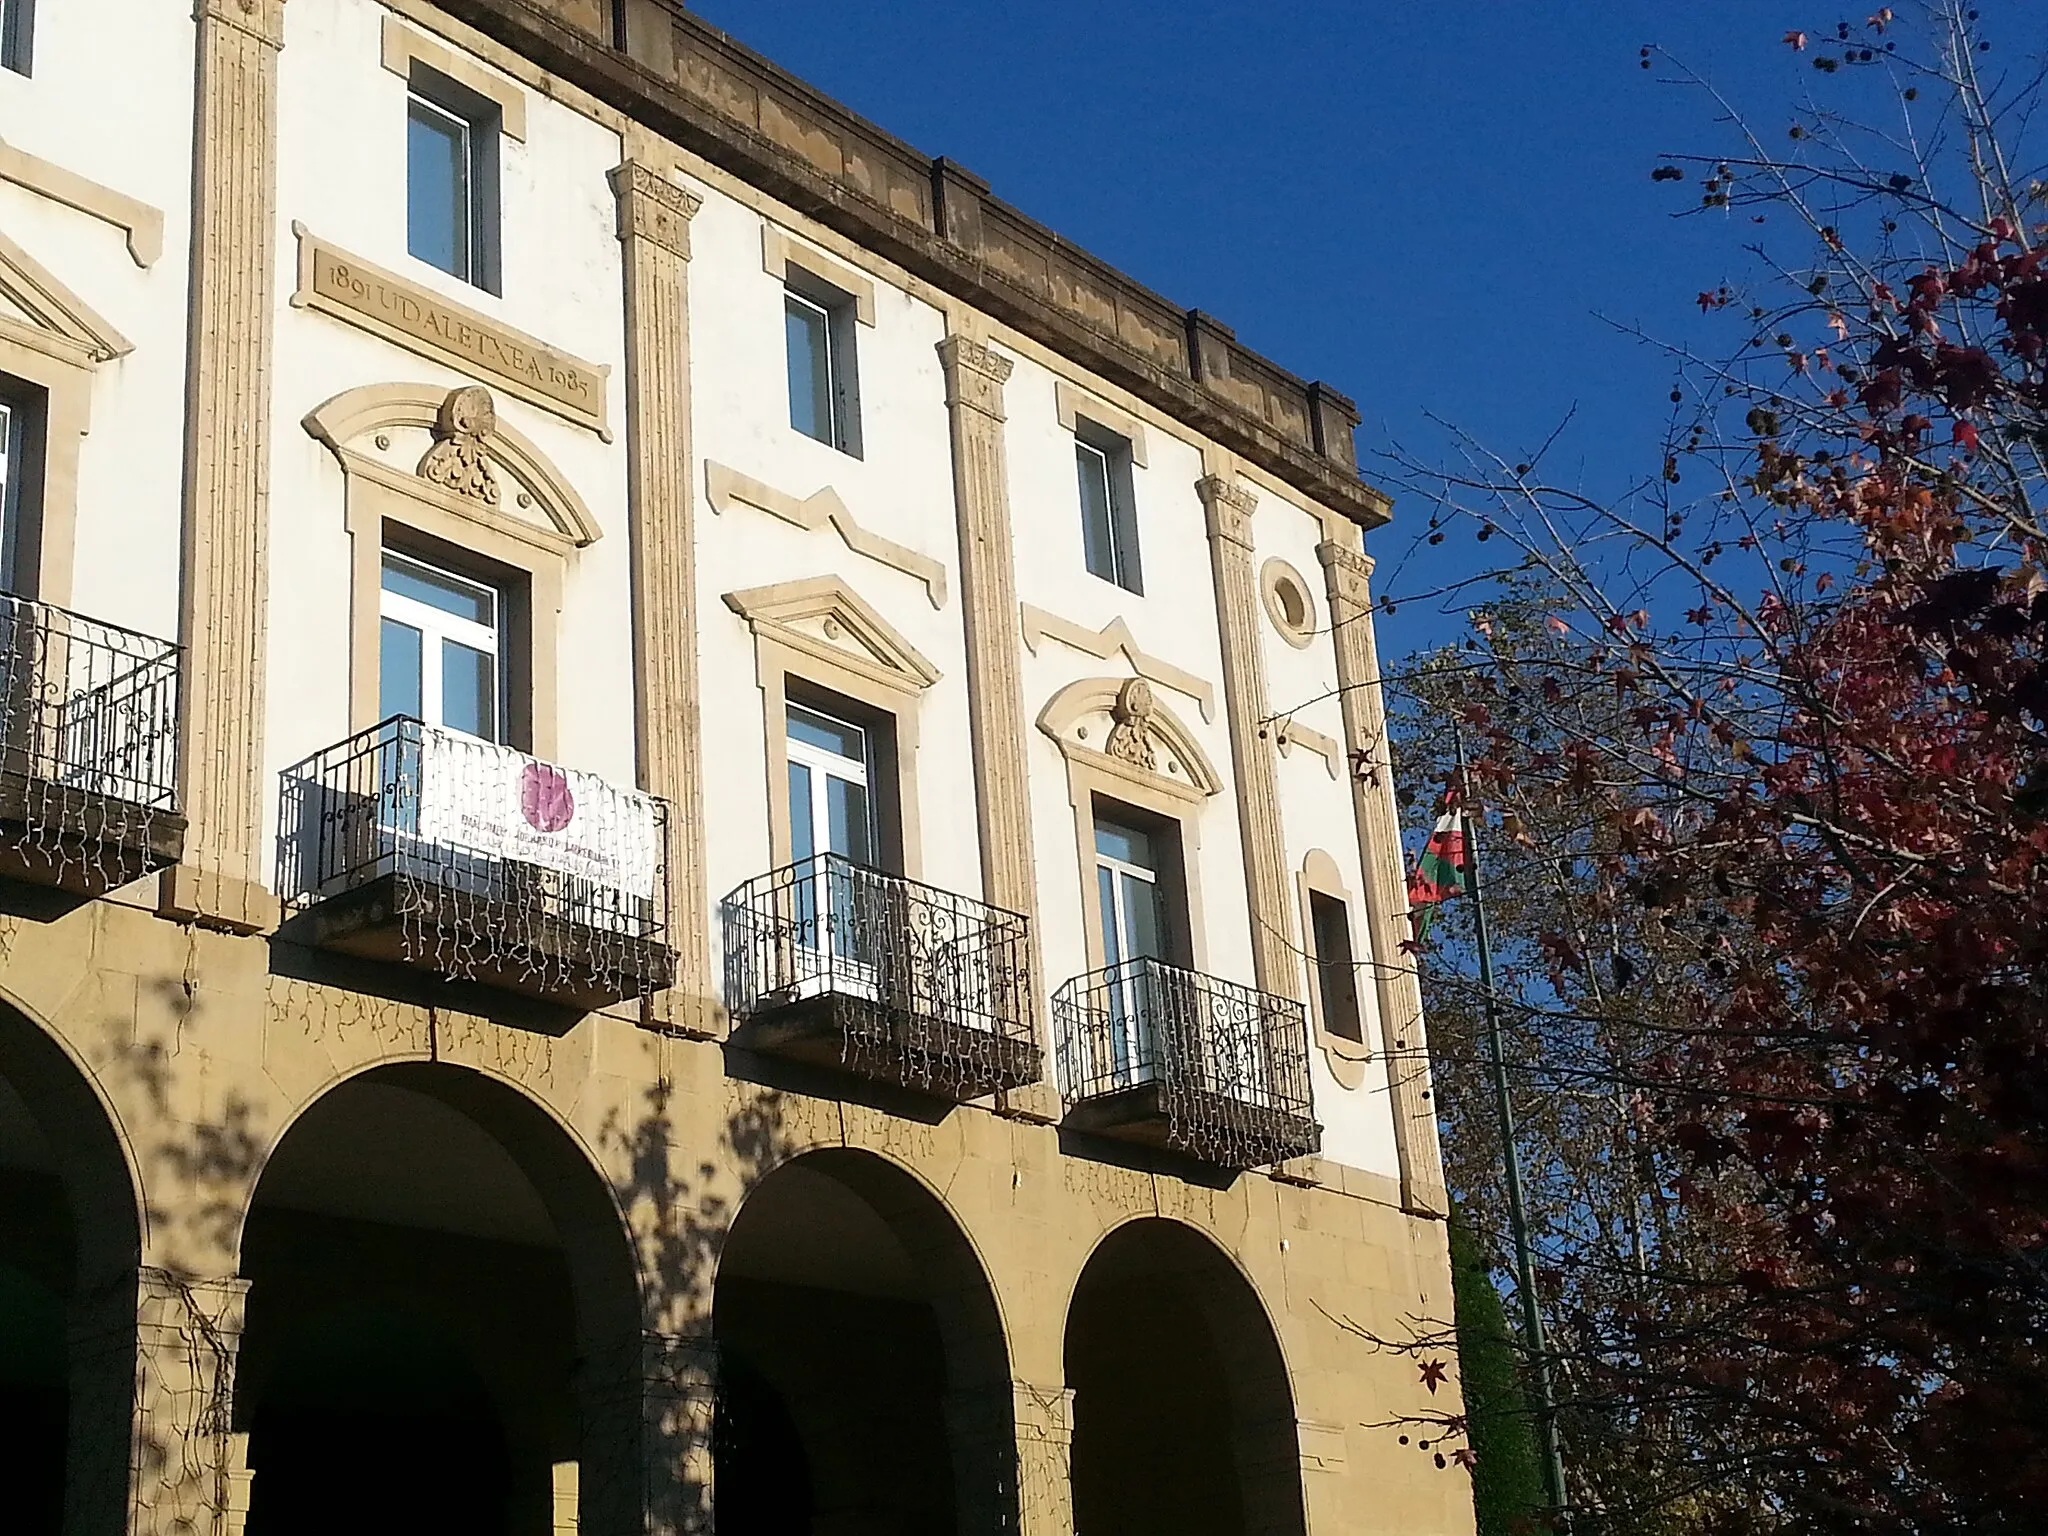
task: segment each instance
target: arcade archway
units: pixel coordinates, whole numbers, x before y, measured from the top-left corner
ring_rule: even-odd
[[[1084,1269],[1070,1304],[1065,1343],[1067,1385],[1074,1391],[1071,1465],[1076,1536],[1298,1536],[1305,1531],[1293,1406],[1285,1364],[1260,1299],[1229,1258],[1205,1236],[1169,1219],[1142,1219],[1119,1228],[1100,1244]]]
[[[638,1417],[631,1391],[599,1379],[606,1364],[637,1363],[639,1303],[631,1251],[614,1199],[582,1151],[541,1107],[511,1088],[452,1065],[405,1064],[377,1069],[332,1088],[294,1121],[267,1162],[244,1229],[241,1271],[251,1284],[237,1377],[236,1427],[248,1432],[252,1487],[247,1536],[430,1532],[437,1536],[544,1536],[553,1530],[556,1495],[578,1487],[582,1530],[609,1536],[638,1530]]]
[[[66,1531],[114,1533],[125,1528],[135,1360],[136,1285],[142,1236],[133,1179],[108,1112],[80,1069],[42,1028],[11,1009],[0,1007],[0,1479],[12,1529],[36,1536]]]
[[[762,1536],[969,1536],[1016,1529],[1014,1442],[1007,1352],[993,1292],[965,1236],[935,1196],[898,1168],[868,1154],[834,1148],[801,1156],[769,1176],[742,1205],[719,1260],[714,1314],[721,1382],[715,1440],[715,1489],[720,1527]]]

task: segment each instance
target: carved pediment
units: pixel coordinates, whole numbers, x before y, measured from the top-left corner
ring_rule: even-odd
[[[587,505],[537,445],[500,419],[492,395],[479,384],[457,388],[415,383],[389,383],[357,387],[329,400],[302,419],[305,430],[335,453],[346,472],[363,474],[390,486],[439,501],[461,514],[504,525],[507,531],[543,534],[557,546],[580,547],[595,542],[602,534]]]
[[[1060,689],[1039,713],[1037,725],[1069,758],[1082,760],[1189,799],[1220,793],[1223,781],[1187,725],[1165,705],[1146,678],[1086,678]]]
[[[0,234],[0,319],[10,323],[13,335],[71,362],[102,362],[131,353],[133,345],[110,323],[5,234]]]
[[[879,683],[910,693],[922,692],[942,675],[896,628],[838,577],[826,576],[725,593],[725,605],[748,622],[758,638],[775,640],[802,652],[847,667]]]

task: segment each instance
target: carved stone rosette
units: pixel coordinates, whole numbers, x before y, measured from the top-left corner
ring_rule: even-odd
[[[1411,1210],[1442,1215],[1447,1209],[1437,1146],[1419,982],[1412,955],[1405,949],[1407,910],[1399,824],[1372,619],[1369,557],[1327,541],[1317,548],[1326,576],[1348,758],[1352,766],[1354,812],[1360,848],[1376,990],[1392,1097],[1404,1204]]]
[[[1251,521],[1257,498],[1220,475],[1207,475],[1196,486],[1207,515],[1234,772],[1239,798],[1242,847],[1249,908],[1252,915],[1254,968],[1260,990],[1299,1001],[1300,971],[1292,937],[1291,907],[1274,757],[1266,739],[1268,711],[1260,632],[1261,601],[1252,559]]]
[[[630,159],[610,172],[624,262],[628,460],[636,665],[636,724],[641,785],[670,805],[669,934],[677,956],[675,988],[652,1004],[653,1022],[699,1035],[715,1033],[721,1021],[712,969],[701,776],[693,487],[691,474],[688,297],[689,222],[701,201],[648,164]]]

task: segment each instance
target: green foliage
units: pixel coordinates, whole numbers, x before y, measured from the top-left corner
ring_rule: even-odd
[[[1460,1220],[1452,1219],[1449,1234],[1455,1301],[1455,1325],[1462,1386],[1469,1426],[1468,1443],[1474,1455],[1473,1486],[1478,1536],[1515,1536],[1536,1528],[1546,1503],[1529,1404],[1523,1390],[1502,1303],[1475,1239]]]

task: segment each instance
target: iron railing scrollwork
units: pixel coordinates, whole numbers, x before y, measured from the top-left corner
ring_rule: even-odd
[[[593,979],[634,984],[643,994],[671,984],[674,958],[667,944],[666,804],[501,747],[396,716],[287,768],[281,777],[279,893],[296,912],[391,879],[408,960],[458,980],[512,968],[541,986],[575,987]]]
[[[1143,957],[1069,980],[1053,996],[1056,1049],[1063,1094],[1071,1105],[1127,1094],[1156,1105],[1167,1122],[1167,1143],[1181,1151],[1225,1166],[1256,1167],[1312,1152],[1319,1146],[1319,1129],[1313,1121],[1305,1013],[1300,1002]]]
[[[105,876],[98,884],[114,884],[141,871],[126,851],[152,847],[152,821],[177,814],[178,647],[173,643],[26,598],[0,594],[0,784],[27,871],[58,876],[68,864],[83,864],[72,874]]]
[[[848,1069],[940,1091],[982,1091],[1036,1080],[1040,1067],[1031,1023],[1028,919],[968,898],[828,854],[801,861],[750,880],[721,902],[727,1005],[739,1021],[809,1004],[825,1005],[841,1030],[841,1061]]]

